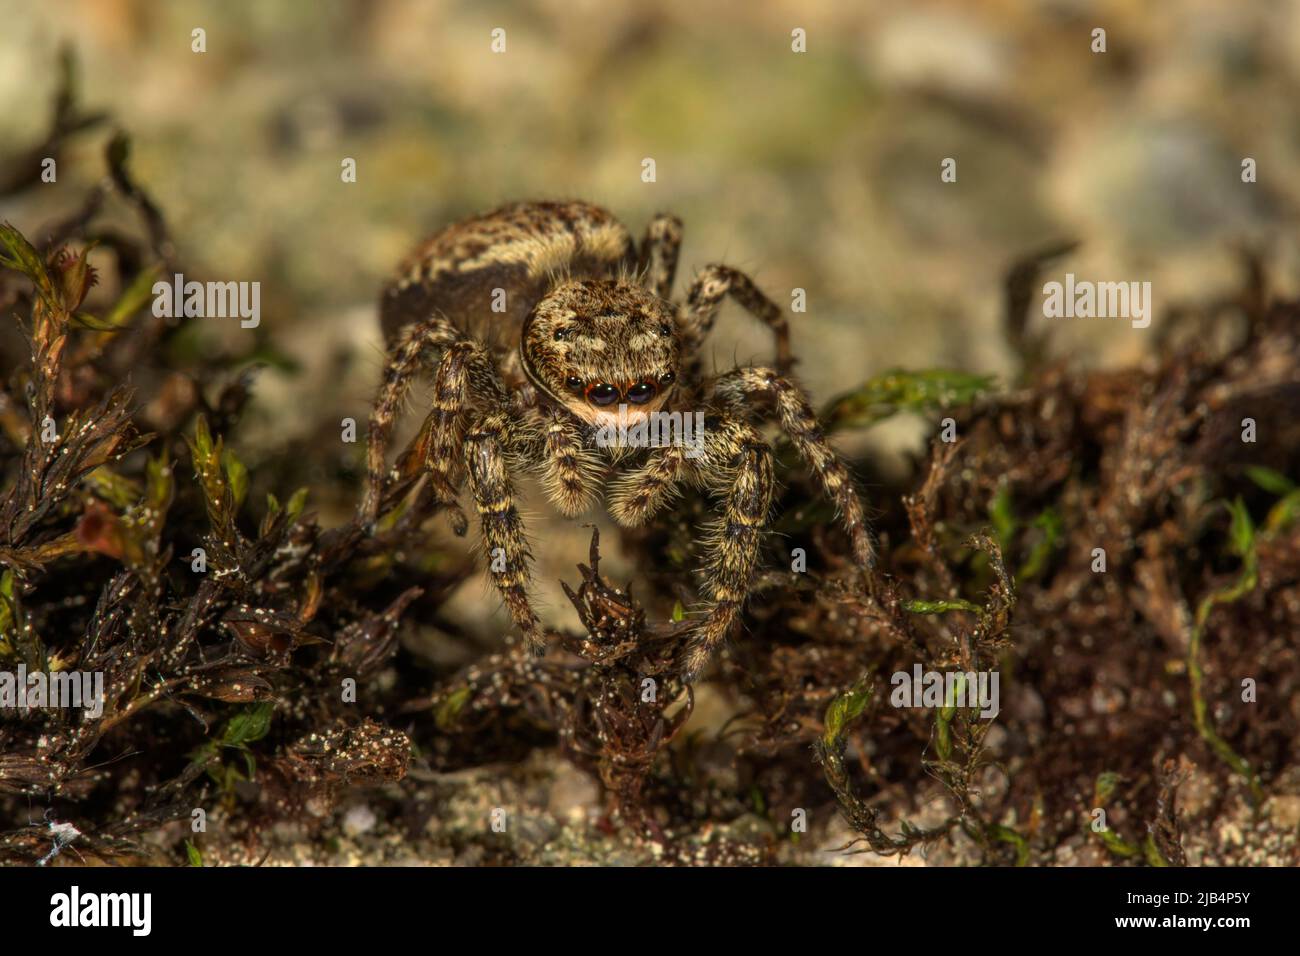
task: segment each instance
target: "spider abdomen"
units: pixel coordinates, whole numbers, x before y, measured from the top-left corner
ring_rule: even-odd
[[[521,201],[454,224],[431,236],[402,264],[393,279],[384,286],[381,301],[381,324],[386,341],[393,342],[402,327],[439,313],[449,319],[455,327],[476,340],[508,348],[516,344],[523,320],[558,277],[604,277],[635,264],[635,246],[627,229],[605,209],[585,202]]]

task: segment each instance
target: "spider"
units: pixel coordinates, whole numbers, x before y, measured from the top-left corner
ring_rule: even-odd
[[[758,428],[773,417],[811,468],[841,518],[859,568],[874,569],[874,546],[849,471],[827,442],[804,391],[792,381],[788,325],[780,309],[743,273],[724,265],[708,265],[697,274],[681,304],[670,302],[682,234],[681,220],[661,214],[650,223],[638,248],[626,228],[602,207],[576,202],[518,202],[447,227],[419,247],[381,294],[381,324],[390,349],[368,430],[367,484],[357,521],[371,531],[393,489],[424,473],[433,497],[449,511],[458,535],[468,528],[457,494],[467,479],[489,557],[491,579],[532,651],[544,652],[545,634],[529,600],[531,552],[516,504],[512,471],[537,474],[550,501],[566,517],[578,516],[605,490],[611,517],[626,528],[642,525],[675,500],[683,485],[699,488],[718,501],[721,511],[704,538],[707,612],[692,626],[680,665],[683,678],[695,681],[737,622],[758,568],[762,540],[774,501],[773,453]],[[700,350],[728,294],[773,331],[775,367],[743,367],[706,377]],[[416,375],[433,373],[432,408],[415,443],[394,469],[385,469],[385,453],[395,418]],[[704,415],[696,443],[601,442],[604,426],[667,421],[673,412]]]

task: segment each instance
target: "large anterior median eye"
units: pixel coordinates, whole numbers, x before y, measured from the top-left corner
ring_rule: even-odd
[[[656,386],[649,383],[638,383],[629,388],[627,392],[627,399],[631,402],[637,404],[642,404],[648,402],[654,398],[656,391]]]
[[[588,389],[587,394],[588,400],[593,404],[600,406],[606,406],[618,400],[619,396],[619,391],[615,386],[607,384],[597,384]]]

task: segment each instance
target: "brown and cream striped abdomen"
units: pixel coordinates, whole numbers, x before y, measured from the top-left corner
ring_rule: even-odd
[[[441,314],[471,338],[497,348],[514,348],[524,318],[558,276],[605,277],[635,266],[635,248],[627,229],[606,210],[583,202],[518,202],[450,226],[425,241],[384,288],[381,303],[381,324],[386,341],[392,343],[401,327]],[[495,289],[505,289],[505,312],[492,312]]]

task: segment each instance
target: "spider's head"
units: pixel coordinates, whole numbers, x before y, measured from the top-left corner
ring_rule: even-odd
[[[621,405],[626,407],[626,420],[630,425],[664,405],[677,379],[681,347],[672,307],[647,290],[623,280],[576,280],[560,283],[540,301],[525,321],[521,342],[522,364],[532,383],[578,417],[594,425],[617,422]]]

